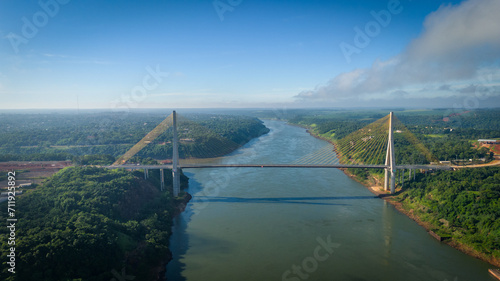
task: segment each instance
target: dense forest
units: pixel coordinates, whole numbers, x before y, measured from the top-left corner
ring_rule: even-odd
[[[500,109],[483,109],[459,113],[452,113],[448,110],[404,111],[403,110],[394,112],[395,115],[401,122],[432,154],[439,161],[478,159],[492,160],[493,154],[486,148],[481,148],[476,145],[478,139],[500,138]],[[313,133],[317,135],[335,142],[387,115],[388,111],[354,111],[350,112],[336,111],[327,112],[305,111],[300,111],[291,116],[289,122],[310,128]],[[430,162],[413,154],[411,145],[395,133],[396,161],[400,163],[425,164]]]
[[[86,155],[109,155],[116,158],[124,153],[140,140],[167,116],[160,113],[130,113],[126,114],[105,112],[85,112],[79,113],[0,114],[0,161],[10,161],[14,160],[27,161],[56,160],[69,160]],[[258,119],[253,117],[212,114],[187,114],[181,116],[178,121],[180,144],[179,149],[181,158],[197,157],[201,158],[221,156],[234,150],[252,139],[270,131]],[[150,157],[158,159],[166,159],[171,157],[171,144],[172,132],[171,128],[158,137],[156,141],[142,150],[138,156],[145,158]]]
[[[189,119],[183,118],[178,120],[179,158],[205,158],[218,157],[229,153],[235,150],[252,139],[267,133],[269,129],[265,127],[261,121],[255,118],[240,116],[218,115],[190,115]],[[143,157],[151,157],[157,159],[172,158],[172,147],[173,129],[170,128],[142,150],[137,155]]]
[[[172,217],[186,198],[172,198],[170,192],[159,190],[159,171],[150,171],[150,179],[144,180],[140,171],[109,170],[93,167],[71,167],[60,171],[35,188],[16,198],[16,209],[23,210],[15,214],[19,220],[16,225],[16,267],[24,269],[16,272],[17,280],[112,280],[114,272],[124,271],[137,280],[150,280],[155,273],[150,265],[158,265],[169,255],[168,246]],[[123,114],[98,112],[77,114],[0,114],[0,161],[23,160],[71,160],[78,165],[109,165],[163,120],[167,116],[157,113],[139,113]],[[405,183],[404,188],[395,199],[433,227],[436,233],[475,250],[496,261],[500,260],[500,167],[456,170],[424,174],[417,173],[416,180]],[[448,110],[396,111],[395,115],[408,129],[438,160],[477,159],[491,160],[493,155],[488,149],[477,144],[478,138],[500,138],[500,109],[483,109],[458,113]],[[193,114],[179,118],[180,157],[213,157],[229,153],[252,139],[269,131],[258,119],[251,117],[208,114]],[[309,128],[312,133],[337,143],[350,134],[387,115],[386,111],[377,110],[367,111],[290,110],[278,118],[288,118],[288,122]],[[172,129],[166,131],[129,161],[135,163],[154,164],[156,160],[170,157]],[[427,158],[414,154],[411,142],[395,133],[396,163],[428,163]],[[382,179],[383,170],[349,169],[350,173],[366,184],[374,183],[374,178]],[[0,232],[2,255],[6,256],[8,228],[2,228]],[[1,280],[14,280],[5,266],[0,275]],[[171,183],[171,173],[165,172],[165,180],[168,190]],[[187,187],[187,177],[181,176],[181,185]],[[1,221],[7,219],[4,211],[0,216]]]
[[[56,280],[112,280],[119,273],[123,272],[137,280],[154,280],[170,255],[168,247],[172,218],[191,196],[183,192],[178,198],[173,198],[170,192],[172,179],[171,171],[165,171],[166,191],[160,191],[160,170],[149,171],[149,177],[146,181],[141,171],[109,170],[85,165],[109,165],[160,123],[166,116],[160,113],[132,113],[84,112],[80,113],[0,114],[0,161],[22,160],[27,161],[62,160],[72,160],[76,167],[65,168],[44,181],[41,185],[26,189],[24,194],[16,198],[16,216],[16,268],[20,268],[14,276],[4,266],[0,275],[0,280]],[[202,114],[190,114],[177,116],[180,158],[203,157],[217,157],[232,152],[252,139],[270,131],[257,118],[238,115]],[[170,128],[128,161],[132,163],[156,164],[158,159],[168,159],[172,153],[172,129]],[[0,230],[3,257],[7,255],[9,229],[4,228]],[[187,177],[181,174],[181,188],[187,187]],[[0,219],[6,221],[6,212],[1,212]],[[7,203],[0,204],[7,209]]]
[[[431,173],[417,173],[415,179],[405,182],[404,187],[394,200],[401,203],[405,210],[431,226],[432,230],[441,237],[451,239],[452,243],[465,250],[473,249],[477,255],[494,264],[500,265],[500,167],[484,167],[471,169],[460,169],[456,171],[438,171]],[[488,148],[478,145],[477,139],[500,139],[500,109],[482,109],[457,113],[449,110],[405,111],[396,111],[395,115],[421,144],[428,148],[434,157],[441,161],[463,159],[467,162],[471,159],[483,159],[487,162],[493,159],[494,153]],[[388,113],[377,111],[357,111],[346,113],[333,111],[329,112],[303,111],[291,117],[289,122],[309,128],[312,133],[340,145],[354,132],[385,116]],[[430,163],[426,158],[412,154],[413,148],[411,143],[400,134],[394,134],[394,138],[397,163]],[[348,172],[365,185],[379,185],[383,178],[383,170],[348,169]],[[399,172],[396,176],[400,183]],[[379,159],[381,165],[384,159]]]
[[[474,169],[461,169],[457,171],[438,171],[430,175],[419,174],[416,180],[409,182],[404,190],[396,198],[406,210],[410,211],[424,221],[432,224],[436,233],[443,237],[449,237],[458,242],[468,246],[481,253],[500,262],[500,167],[486,167]]]
[[[166,191],[159,191],[159,171],[150,171],[150,178],[144,181],[142,172],[130,172],[123,170],[113,170],[91,167],[68,167],[51,176],[39,187],[16,198],[16,219],[16,266],[17,270],[15,275],[7,272],[8,266],[3,266],[0,275],[0,280],[112,280],[115,276],[111,273],[125,271],[128,276],[134,276],[136,280],[152,280],[155,273],[152,267],[161,265],[169,255],[168,247],[173,215],[178,212],[177,208],[186,198],[172,198],[168,185],[171,181],[171,173],[165,171]],[[2,257],[7,255],[8,228],[2,227],[0,231],[0,240],[2,244]],[[187,186],[187,178],[182,174],[181,179],[182,188]],[[0,212],[0,220],[6,221],[6,212]],[[6,210],[8,205],[4,202],[0,205]],[[180,196],[188,196],[184,192]]]

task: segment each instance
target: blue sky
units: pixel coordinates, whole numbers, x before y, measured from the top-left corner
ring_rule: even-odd
[[[52,0],[30,1],[0,0],[0,109],[41,108],[98,108],[107,109],[152,108],[243,107],[363,107],[378,106],[470,108],[500,106],[500,0],[438,1],[434,0],[292,1],[229,0],[203,1],[186,0],[152,1]]]

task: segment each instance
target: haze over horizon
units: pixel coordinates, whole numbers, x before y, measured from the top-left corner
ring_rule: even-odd
[[[1,1],[0,8],[3,12],[0,29],[0,109],[58,109],[87,108],[110,109],[147,108],[177,108],[372,107],[432,107],[469,109],[500,106],[500,0],[433,1],[387,0],[267,2],[258,0],[172,1],[98,1],[42,0],[29,2]]]

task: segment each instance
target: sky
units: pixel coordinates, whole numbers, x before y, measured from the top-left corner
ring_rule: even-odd
[[[335,108],[368,107],[443,108],[469,109],[500,106],[500,0],[439,1],[435,0],[361,0],[337,1],[187,0],[106,1],[102,0],[46,0],[34,1],[0,0],[0,109],[57,109],[94,108],[116,110],[140,108],[285,108],[331,107]]]

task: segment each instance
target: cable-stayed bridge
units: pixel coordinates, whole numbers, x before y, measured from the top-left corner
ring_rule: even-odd
[[[261,164],[179,164],[178,167],[182,169],[195,168],[338,168],[351,168],[384,169],[388,167],[385,165],[367,165],[331,164]],[[113,166],[106,166],[109,168],[142,169],[172,169],[174,165],[153,165],[123,164],[125,165]],[[395,169],[438,169],[451,170],[450,166],[436,165],[412,165],[409,164],[405,165],[397,165]]]
[[[162,189],[164,185],[163,169],[171,169],[173,178],[173,195],[178,196],[180,189],[180,170],[194,168],[312,168],[356,168],[385,169],[384,190],[395,193],[396,175],[396,170],[407,169],[411,170],[420,169],[452,169],[451,167],[442,165],[406,164],[396,165],[394,146],[394,138],[395,134],[420,153],[410,156],[415,160],[422,162],[426,161],[431,163],[438,161],[398,119],[394,117],[392,112],[387,116],[376,121],[361,129],[356,131],[337,141],[336,145],[329,144],[319,150],[304,156],[290,163],[280,163],[276,164],[262,163],[214,164],[210,163],[205,164],[199,159],[190,159],[189,163],[183,163],[179,157],[179,142],[193,142],[193,139],[179,139],[178,117],[175,111],[164,120],[141,140],[122,156],[112,165],[106,168],[144,169],[146,178],[150,169],[160,169]],[[172,140],[172,163],[161,165],[140,165],[126,164],[127,161],[167,130],[171,130]],[[220,146],[238,147],[238,145],[229,141],[218,141]],[[187,122],[183,119],[182,131],[189,131],[185,124],[194,126],[193,122]],[[205,147],[208,153],[215,153],[213,147]],[[200,126],[196,129],[203,130]]]

